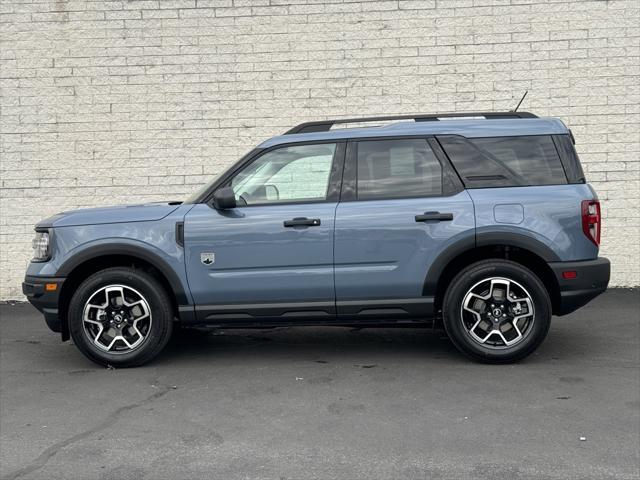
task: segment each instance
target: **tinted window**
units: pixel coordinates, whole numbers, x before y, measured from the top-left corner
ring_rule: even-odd
[[[320,144],[318,145],[303,145],[279,148],[268,152],[264,154],[241,171],[232,179],[231,186],[235,193],[239,205],[249,205],[271,203],[303,201],[322,201],[326,199],[332,162],[337,144]]]
[[[407,139],[401,140],[362,141],[357,143],[357,191],[358,199],[431,196],[442,194],[442,167],[425,139]]]
[[[585,176],[583,171],[576,151],[572,141],[569,135],[558,135],[554,137],[555,144],[562,161],[567,177],[569,183],[585,183]]]
[[[467,187],[474,188],[497,186],[537,185],[566,184],[567,180],[564,170],[551,136],[534,136],[479,138],[468,139],[456,136],[446,136],[438,138],[445,151],[463,179]]]

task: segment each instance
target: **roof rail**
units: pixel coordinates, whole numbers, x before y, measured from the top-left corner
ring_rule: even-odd
[[[481,117],[485,119],[534,118],[539,118],[535,115],[528,112],[471,112],[455,113],[407,115],[385,116],[341,119],[325,120],[302,123],[285,132],[285,135],[292,134],[308,133],[329,131],[335,124],[361,123],[378,121],[401,120],[414,120],[415,122],[438,121],[442,119],[448,119],[474,117]]]

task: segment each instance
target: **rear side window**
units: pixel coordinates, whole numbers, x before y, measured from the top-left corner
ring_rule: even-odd
[[[567,178],[555,145],[551,136],[534,136],[475,138],[469,139],[458,136],[443,136],[437,138],[468,188],[477,188],[511,186],[567,184]]]
[[[433,196],[442,194],[442,167],[429,145],[425,139],[403,139],[399,140],[386,140],[364,141],[357,142],[357,199],[392,198]]]

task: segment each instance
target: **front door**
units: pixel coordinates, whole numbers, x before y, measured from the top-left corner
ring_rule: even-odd
[[[218,211],[208,204],[197,204],[186,216],[184,229],[187,276],[196,307],[198,321],[249,323],[271,319],[281,321],[332,319],[335,315],[335,298],[333,270],[334,221],[344,154],[344,144],[336,142],[275,147],[259,155],[247,164],[224,185],[233,187],[238,208]]]
[[[463,189],[445,158],[437,159],[442,153],[434,139],[422,138],[401,138],[385,140],[366,140],[349,142],[347,150],[342,199],[336,211],[335,256],[335,276],[337,312],[339,317],[358,319],[415,318],[429,317],[433,312],[433,298],[424,295],[423,290],[428,270],[435,258],[448,246],[462,240],[473,244],[475,225],[473,203],[468,193]]]

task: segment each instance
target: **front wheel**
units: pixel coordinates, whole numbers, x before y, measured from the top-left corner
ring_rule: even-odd
[[[144,272],[133,268],[116,267],[100,271],[87,278],[78,288],[71,299],[68,316],[70,334],[75,344],[84,355],[98,364],[125,367],[142,365],[156,356],[165,346],[171,335],[173,323],[173,311],[165,290],[154,277]]]
[[[487,363],[509,363],[517,361],[529,355],[542,343],[549,329],[551,316],[551,306],[549,296],[545,287],[534,273],[516,262],[495,259],[475,263],[464,269],[453,279],[446,292],[443,302],[443,315],[445,330],[454,344],[462,353],[475,360]]]

